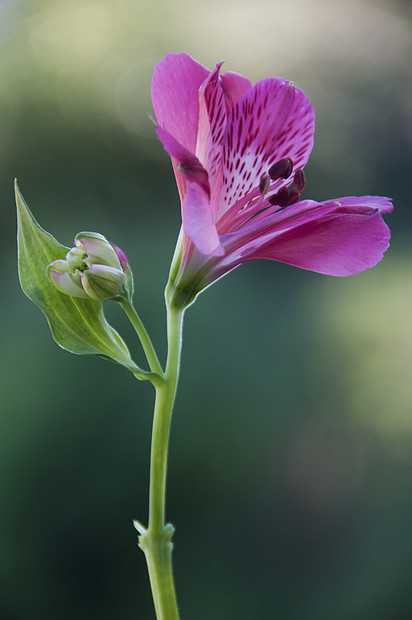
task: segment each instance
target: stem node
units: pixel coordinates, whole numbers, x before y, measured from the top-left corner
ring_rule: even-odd
[[[136,530],[142,535],[146,534],[147,530],[147,528],[141,524],[138,520],[133,520],[133,525]]]

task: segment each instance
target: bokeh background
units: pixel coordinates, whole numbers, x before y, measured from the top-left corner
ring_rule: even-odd
[[[412,53],[412,13],[408,0],[253,0],[90,0],[44,1],[0,0],[0,30],[1,355],[0,478],[0,616],[2,620],[154,619],[143,553],[138,548],[132,518],[146,521],[152,386],[140,384],[119,367],[97,358],[80,358],[60,350],[53,342],[43,315],[20,291],[17,280],[12,178],[18,176],[22,192],[41,225],[67,246],[79,230],[98,230],[124,248],[135,272],[136,304],[162,355],[165,351],[163,289],[180,222],[179,204],[169,160],[156,138],[151,124],[150,81],[154,64],[168,51],[186,51],[210,67],[225,58],[225,69],[243,72],[254,81],[269,76],[287,77],[308,94],[317,112],[316,145],[307,169],[307,197],[318,199],[370,193],[392,196],[397,210],[388,219],[393,232],[392,249],[375,269],[347,279],[336,279],[269,262],[244,265],[204,293],[187,313],[181,382],[173,419],[167,517],[176,524],[175,573],[182,619],[401,620],[412,618],[412,257],[411,253]],[[106,315],[128,341],[137,362],[142,360],[141,351],[119,309],[109,302]]]

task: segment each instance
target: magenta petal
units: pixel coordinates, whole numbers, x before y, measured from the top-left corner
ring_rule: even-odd
[[[315,117],[313,108],[305,94],[290,83],[282,79],[267,79],[259,82],[249,90],[234,104],[228,120],[224,142],[223,175],[224,180],[222,213],[258,185],[261,177],[275,162],[287,157],[292,159],[295,171],[304,167],[313,147]]]
[[[349,196],[326,202],[323,204],[339,203],[342,209],[346,209],[349,211],[353,209],[359,211],[362,207],[377,210],[381,213],[390,213],[393,209],[392,199],[381,196],[366,195],[364,196]]]
[[[288,232],[277,238],[275,244],[263,246],[255,255],[254,259],[262,258],[276,260],[319,273],[336,276],[346,276],[358,273],[377,264],[382,258],[389,245],[390,231],[379,214],[365,216],[358,215],[337,214],[329,217],[322,221],[312,222],[297,229]]]
[[[221,77],[220,81],[226,101],[227,113],[229,113],[234,104],[239,98],[252,88],[252,84],[249,78],[235,72],[225,72]]]
[[[193,181],[188,179],[187,182],[187,192],[182,203],[182,212],[183,228],[186,235],[190,238],[201,253],[212,256],[220,256],[224,254],[224,249],[220,242],[210,207],[210,200],[207,194],[200,185]]]
[[[377,209],[373,209],[368,203],[355,206],[353,196],[348,199],[338,199],[336,208],[324,215],[324,205],[319,204],[319,216],[296,226],[291,226],[283,232],[276,230],[273,238],[256,247],[244,260],[271,259],[323,274],[338,276],[346,276],[358,273],[377,264],[382,259],[384,252],[389,248],[390,232]],[[379,207],[388,207],[389,200],[379,197],[362,197],[367,199],[378,198]],[[365,199],[364,203],[371,202]]]
[[[195,155],[190,152],[184,147],[171,135],[161,127],[157,127],[156,132],[164,147],[171,157],[175,159],[177,163],[176,176],[183,174],[186,179],[188,177],[197,182],[203,189],[206,194],[210,196],[210,189],[207,172]]]
[[[193,59],[188,54],[168,54],[156,65],[152,80],[152,100],[158,124],[166,129],[181,144],[192,152],[195,153],[199,114],[198,92],[201,85],[210,73],[208,69]]]
[[[224,251],[219,239],[210,205],[210,190],[207,171],[203,167],[197,158],[181,145],[166,131],[159,126],[156,131],[166,150],[178,163],[179,171],[183,174],[186,184],[186,189],[182,201],[182,216],[184,232],[193,242],[201,253],[218,256],[222,255]]]

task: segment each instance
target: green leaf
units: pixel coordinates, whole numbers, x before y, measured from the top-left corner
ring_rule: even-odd
[[[15,181],[15,188],[18,224],[18,255],[19,277],[23,291],[46,315],[53,337],[57,344],[68,351],[79,355],[92,354],[104,357],[124,366],[136,374],[142,371],[133,363],[126,345],[120,336],[107,322],[104,316],[101,302],[71,297],[57,290],[46,274],[46,266],[56,259],[64,259],[69,249],[59,243],[37,223],[27,206]]]

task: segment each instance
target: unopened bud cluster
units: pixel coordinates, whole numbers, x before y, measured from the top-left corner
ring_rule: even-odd
[[[98,233],[82,232],[75,236],[74,246],[66,255],[66,260],[57,260],[48,265],[47,272],[50,279],[57,289],[66,294],[74,297],[91,299],[99,301],[131,297],[133,292],[132,275],[125,255],[120,248],[109,242],[105,237]]]

